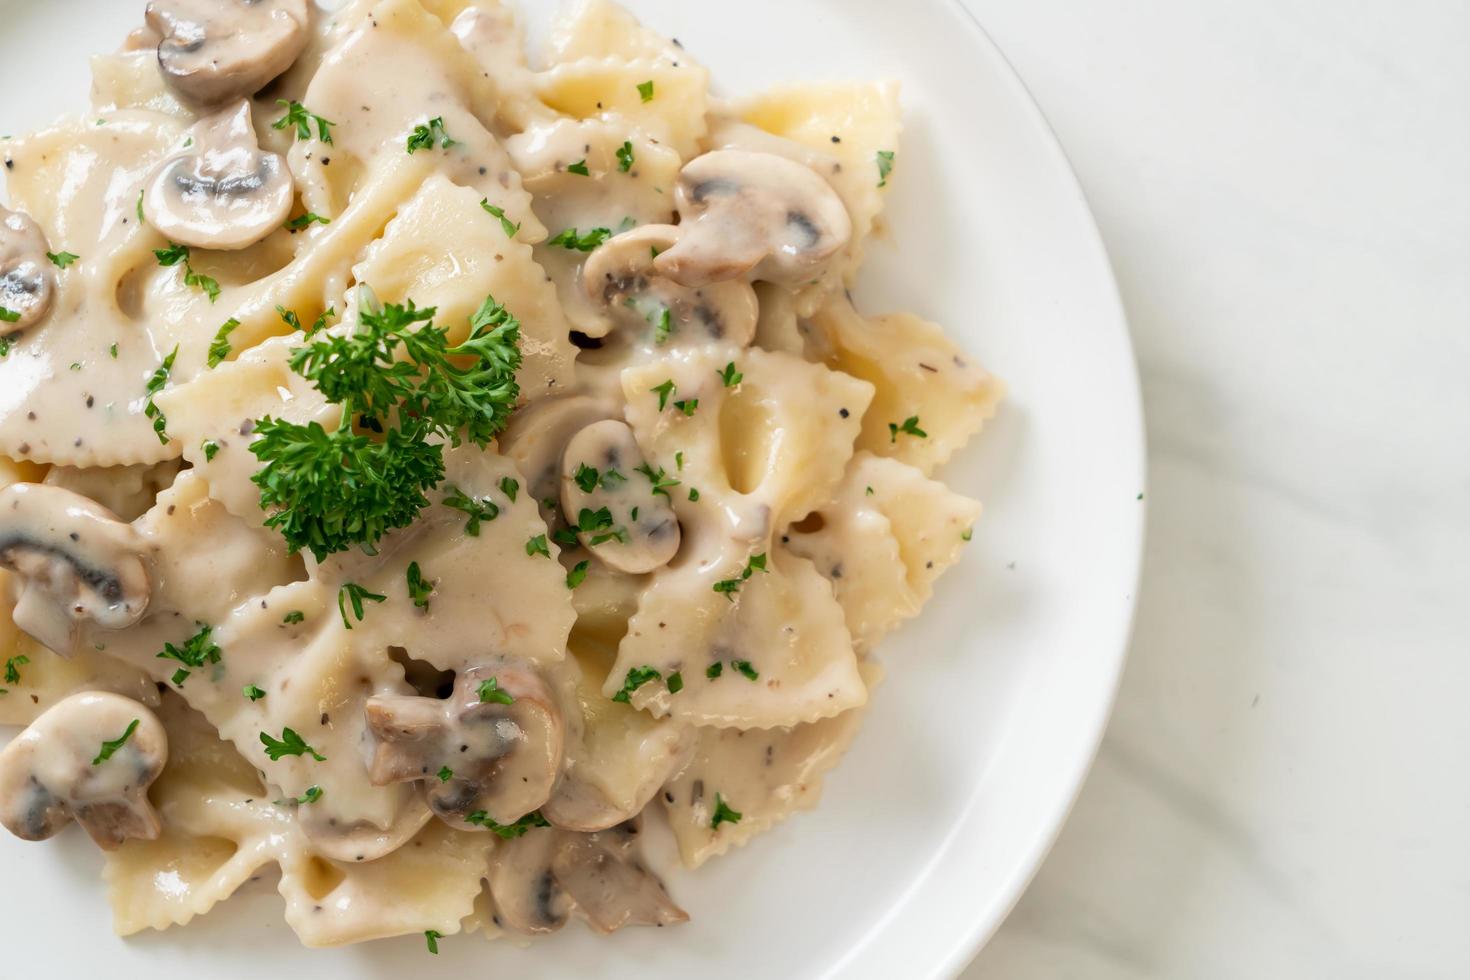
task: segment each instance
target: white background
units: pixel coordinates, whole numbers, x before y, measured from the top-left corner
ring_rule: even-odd
[[[1470,4],[1460,0],[1105,0],[967,0],[1035,94],[1073,160],[1111,250],[1141,363],[1151,445],[1149,539],[1135,643],[1114,722],[1072,819],[1031,890],[964,980],[1055,978],[1462,978],[1470,975]]]

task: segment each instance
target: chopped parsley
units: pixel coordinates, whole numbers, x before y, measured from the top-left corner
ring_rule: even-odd
[[[278,99],[277,104],[286,108],[286,113],[272,124],[272,129],[281,130],[294,126],[299,140],[309,140],[312,136],[311,125],[315,123],[317,138],[320,142],[331,145],[333,141],[329,129],[336,124],[311,112],[299,102]]]
[[[574,481],[582,492],[590,494],[596,487],[600,478],[599,470],[580,462],[574,474]]]
[[[500,510],[498,506],[488,498],[473,498],[468,496],[451,483],[445,486],[446,495],[442,502],[444,506],[464,512],[467,516],[465,531],[472,537],[478,537],[481,529],[481,523],[491,521],[497,518]]]
[[[661,679],[662,675],[658,670],[650,666],[630,668],[627,674],[622,688],[611,697],[613,701],[624,703],[630,703],[630,695],[644,684]]]
[[[162,651],[155,656],[159,659],[169,659],[181,663],[183,667],[176,671],[172,679],[175,686],[182,686],[183,681],[190,675],[190,671],[184,668],[200,669],[207,664],[220,664],[222,650],[211,640],[212,626],[201,625],[198,631],[186,640],[180,648],[166,641]]]
[[[112,359],[116,359],[118,354],[118,344],[115,342],[109,346],[109,354]]]
[[[584,235],[579,236],[575,227],[565,229],[546,242],[547,246],[559,246],[572,250],[583,252],[591,252],[604,243],[612,234],[610,229],[603,227],[589,229]]]
[[[144,407],[145,416],[153,420],[153,428],[161,444],[166,444],[170,441],[165,431],[167,423],[166,415],[154,404],[153,397],[167,385],[178,350],[178,344],[170,351],[146,382],[145,390],[148,397]]]
[[[519,488],[519,482],[513,478],[508,476],[502,478],[499,482],[498,486],[512,504],[516,501]]]
[[[509,840],[521,837],[530,829],[550,826],[549,822],[542,816],[539,810],[534,811],[507,825],[499,824],[489,817],[485,810],[471,812],[465,819],[466,823],[487,828],[503,840]]]
[[[670,694],[677,694],[683,689],[684,685],[681,672],[676,671],[670,674],[666,681],[667,688]]]
[[[691,502],[698,502],[701,497],[697,488],[691,487],[690,486],[688,494],[688,500]]]
[[[896,443],[898,434],[904,434],[914,436],[918,438],[927,438],[927,433],[919,427],[919,416],[911,416],[899,424],[889,423],[888,428],[890,432],[891,443]]]
[[[452,139],[446,131],[442,116],[431,119],[426,123],[416,126],[408,138],[406,144],[407,151],[410,155],[421,149],[432,149],[437,140],[441,149],[447,149],[459,142]]]
[[[654,331],[655,345],[662,345],[671,337],[674,330],[671,312],[669,308],[664,308],[655,324]]]
[[[876,152],[876,163],[880,178],[877,187],[886,187],[893,165],[895,155],[893,151],[881,151]]]
[[[717,679],[722,675],[723,669],[723,663],[718,661],[706,668],[706,677],[711,680]]]
[[[305,805],[317,802],[323,796],[323,790],[318,786],[315,785],[308,788],[301,797],[278,800],[274,803],[279,806],[296,805]]]
[[[444,938],[442,933],[435,930],[431,929],[424,932],[428,951],[435,956],[439,954],[438,940]]]
[[[499,687],[497,678],[493,677],[478,684],[478,695],[480,703],[495,703],[505,705],[513,704],[515,700],[513,695]]]
[[[300,610],[294,610],[287,613],[283,619],[283,624],[298,624],[304,621],[304,612]]]
[[[659,394],[659,410],[663,412],[669,398],[677,389],[675,383],[672,379],[667,379],[662,383],[649,389],[648,391]]]
[[[201,446],[205,456],[206,462],[212,461],[221,446],[214,440],[204,440]]]
[[[454,775],[452,770],[446,765],[441,767],[437,774],[438,777],[441,782],[448,782]]]
[[[129,741],[140,724],[140,719],[133,719],[121,735],[114,739],[103,742],[98,754],[92,761],[92,766],[98,766],[112,757],[125,743]]]
[[[633,146],[631,141],[625,141],[616,151],[615,155],[618,162],[618,168],[620,172],[626,173],[630,171],[635,161],[635,155]]]
[[[21,314],[0,305],[0,321],[13,323],[19,321]]]
[[[207,366],[212,369],[216,367],[228,357],[233,349],[227,337],[242,324],[238,319],[232,317],[223,323],[216,333],[208,349]]]
[[[651,493],[655,495],[663,495],[667,498],[671,498],[668,492],[670,488],[680,485],[680,481],[667,479],[665,471],[660,467],[655,471],[649,464],[645,463],[637,467],[636,471],[647,477],[652,484]]]
[[[184,278],[184,286],[199,288],[207,294],[211,303],[216,302],[221,290],[216,279],[196,272],[190,262],[190,247],[171,242],[168,248],[153,250],[158,263],[164,267],[171,267],[182,264],[185,273]]]
[[[4,679],[7,684],[15,685],[21,683],[21,676],[18,668],[27,665],[31,662],[29,657],[23,654],[6,659],[4,671]]]
[[[577,531],[591,535],[588,545],[593,547],[611,540],[616,540],[624,544],[628,543],[629,535],[625,528],[614,526],[614,522],[610,509],[604,506],[595,511],[583,507],[579,513]]]
[[[713,586],[713,591],[723,594],[733,603],[734,596],[740,589],[744,582],[750,579],[755,571],[767,571],[767,555],[763,553],[751,557],[738,578],[717,581]]]
[[[78,260],[79,256],[65,251],[58,253],[53,253],[48,251],[45,256],[55,265],[61,269],[65,269],[73,263]]]
[[[317,317],[313,324],[308,328],[303,326],[296,312],[277,305],[276,311],[282,320],[295,331],[301,331],[309,335],[323,329],[327,324],[328,320],[336,316],[334,307],[330,307]]]
[[[350,604],[353,615],[360,624],[364,618],[364,601],[379,603],[386,601],[387,596],[370,592],[364,587],[355,583],[347,582],[339,589],[338,604],[344,627],[348,630],[354,628],[348,616],[347,608]]]
[[[590,176],[590,172],[586,164],[586,160],[584,159],[567,166],[567,171],[570,173],[583,176]]]
[[[319,763],[327,760],[312,747],[293,729],[285,727],[279,740],[264,732],[260,732],[259,739],[265,748],[266,755],[273,761],[277,761],[286,756],[297,756],[310,755]]]
[[[510,221],[502,208],[489,203],[487,197],[480,202],[480,206],[491,215],[498,219],[504,232],[508,238],[514,238],[520,229],[521,225]]]
[[[257,701],[266,697],[266,692],[256,685],[250,684],[243,687],[242,692],[245,697],[252,702]]]
[[[753,682],[759,678],[759,673],[748,660],[732,660],[731,663],[732,668],[739,672],[749,680]]]
[[[961,541],[968,542],[972,540],[973,528],[966,528],[961,534]]]
[[[308,212],[287,222],[286,228],[292,231],[299,231],[304,229],[315,223],[319,223],[323,225],[327,225],[331,223],[331,219],[317,214],[313,212]]]
[[[546,535],[541,534],[531,538],[526,542],[525,549],[527,556],[534,556],[539,555],[546,558],[550,558],[549,548]]]
[[[435,582],[423,578],[420,567],[415,560],[407,566],[406,573],[407,588],[413,603],[416,607],[427,609],[429,605],[430,597],[434,590]]]
[[[716,792],[716,806],[711,822],[711,829],[717,829],[723,823],[738,824],[743,815],[726,804],[723,800],[721,794]]]
[[[732,361],[727,364],[723,371],[719,372],[723,382],[724,387],[733,387],[739,385],[743,379],[743,374],[736,369],[736,364]]]
[[[675,456],[676,468],[678,471],[682,471],[684,464],[684,454],[682,450],[680,451],[676,451]]]
[[[570,572],[566,575],[566,584],[568,589],[575,589],[586,579],[590,565],[590,561],[584,560],[577,563]]]
[[[683,400],[673,402],[675,408],[681,412],[687,417],[692,417],[697,409],[699,402],[697,398],[693,399]]]
[[[654,97],[654,81],[650,80],[640,83],[636,86],[642,103],[649,103]]]

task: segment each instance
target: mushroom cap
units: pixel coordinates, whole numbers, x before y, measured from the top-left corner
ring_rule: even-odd
[[[615,404],[585,395],[568,395],[539,399],[518,410],[496,442],[500,453],[513,461],[526,481],[528,493],[538,502],[560,499],[563,454],[568,441],[584,427],[598,420],[614,417],[617,411]]]
[[[166,730],[150,709],[131,699],[112,693],[82,692],[55,703],[0,752],[0,823],[22,840],[47,840],[75,818],[102,849],[111,850],[131,838],[155,839],[161,823],[147,798],[147,790],[162,771],[169,755]],[[136,722],[132,734],[105,759],[100,759],[104,744],[119,739]]]
[[[152,589],[138,532],[95,501],[59,487],[20,482],[0,490],[0,566],[19,575],[19,595],[13,616],[16,625],[59,654],[68,655],[74,648],[80,622],[89,619],[106,629],[123,629],[138,622],[148,605]]]
[[[54,279],[45,254],[50,250],[45,235],[29,215],[0,207],[0,307],[19,317],[15,320],[0,319],[0,337],[24,330],[39,321],[49,309],[54,291]]]
[[[775,154],[735,150],[717,150],[696,158],[683,168],[675,191],[681,220],[679,241],[653,261],[657,270],[685,286],[703,286],[732,279],[764,280],[794,286],[818,279],[823,264],[848,244],[852,233],[851,219],[840,197],[828,182],[808,167]]]
[[[165,82],[181,97],[196,105],[208,108],[253,95],[289,68],[307,45],[310,16],[308,0],[151,0],[146,9],[145,24],[159,35],[158,62]]]
[[[680,548],[680,526],[667,496],[651,495],[636,471],[646,463],[629,426],[619,419],[606,419],[585,427],[568,441],[563,457],[561,496],[564,513],[575,523],[584,510],[597,512],[606,507],[613,525],[596,531],[578,530],[580,540],[600,561],[612,568],[632,574],[644,574],[668,563]],[[597,479],[589,492],[577,481],[577,474],[584,465],[597,471]]]
[[[694,286],[676,281],[659,266],[659,260],[681,242],[687,233],[685,226],[645,225],[611,238],[589,255],[582,272],[583,289],[592,301],[603,306],[614,324],[632,336],[650,337],[664,310],[669,311],[671,332],[664,345],[706,344],[715,340],[746,347],[753,339],[759,310],[755,294],[749,283],[734,280]]]
[[[253,245],[284,225],[295,199],[294,180],[282,156],[259,149],[248,100],[241,100],[238,104],[199,121],[190,131],[190,149],[163,160],[145,186],[143,205],[146,220],[172,241],[206,249],[237,250]]]
[[[536,809],[549,797],[560,771],[563,752],[563,715],[546,681],[529,665],[502,658],[461,673],[448,700],[399,696],[377,696],[366,704],[368,727],[377,740],[369,776],[376,786],[411,780],[425,780],[427,803],[442,820],[459,830],[475,829],[464,818],[479,810],[500,825],[511,824]],[[494,679],[495,689],[514,699],[509,704],[493,699],[481,701],[481,685]],[[446,779],[438,775],[444,767],[453,773]]]

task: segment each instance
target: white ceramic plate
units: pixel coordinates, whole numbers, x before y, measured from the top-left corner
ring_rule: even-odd
[[[988,505],[963,564],[945,577],[931,606],[881,650],[890,674],[850,755],[827,783],[823,805],[696,873],[673,873],[670,888],[694,921],[671,931],[630,930],[605,940],[576,927],[527,951],[474,936],[446,939],[436,960],[418,936],[331,951],[303,951],[280,919],[281,902],[267,882],[247,890],[187,928],[122,940],[112,936],[97,854],[79,832],[44,847],[0,839],[0,915],[5,941],[0,976],[245,977],[382,978],[477,971],[523,978],[590,976],[656,978],[927,978],[953,975],[999,924],[1034,872],[1066,816],[1104,728],[1127,644],[1143,525],[1143,435],[1135,368],[1110,269],[1085,201],[1047,125],[1002,57],[956,0],[629,0],[645,21],[679,38],[729,94],[796,79],[896,77],[902,81],[907,124],[888,205],[889,235],[875,245],[857,296],[867,311],[911,310],[942,323],[1012,387],[1001,414],[943,476]],[[144,0],[0,0],[0,133],[24,132],[85,104],[88,54],[113,48],[141,15]],[[523,0],[535,28],[548,14]]]

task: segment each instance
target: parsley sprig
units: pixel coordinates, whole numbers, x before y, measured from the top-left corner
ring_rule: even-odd
[[[294,126],[299,140],[309,140],[312,136],[311,125],[315,124],[318,141],[330,145],[333,141],[329,129],[336,124],[311,112],[299,102],[278,99],[277,104],[286,108],[286,114],[272,124],[272,129],[281,130]]]

